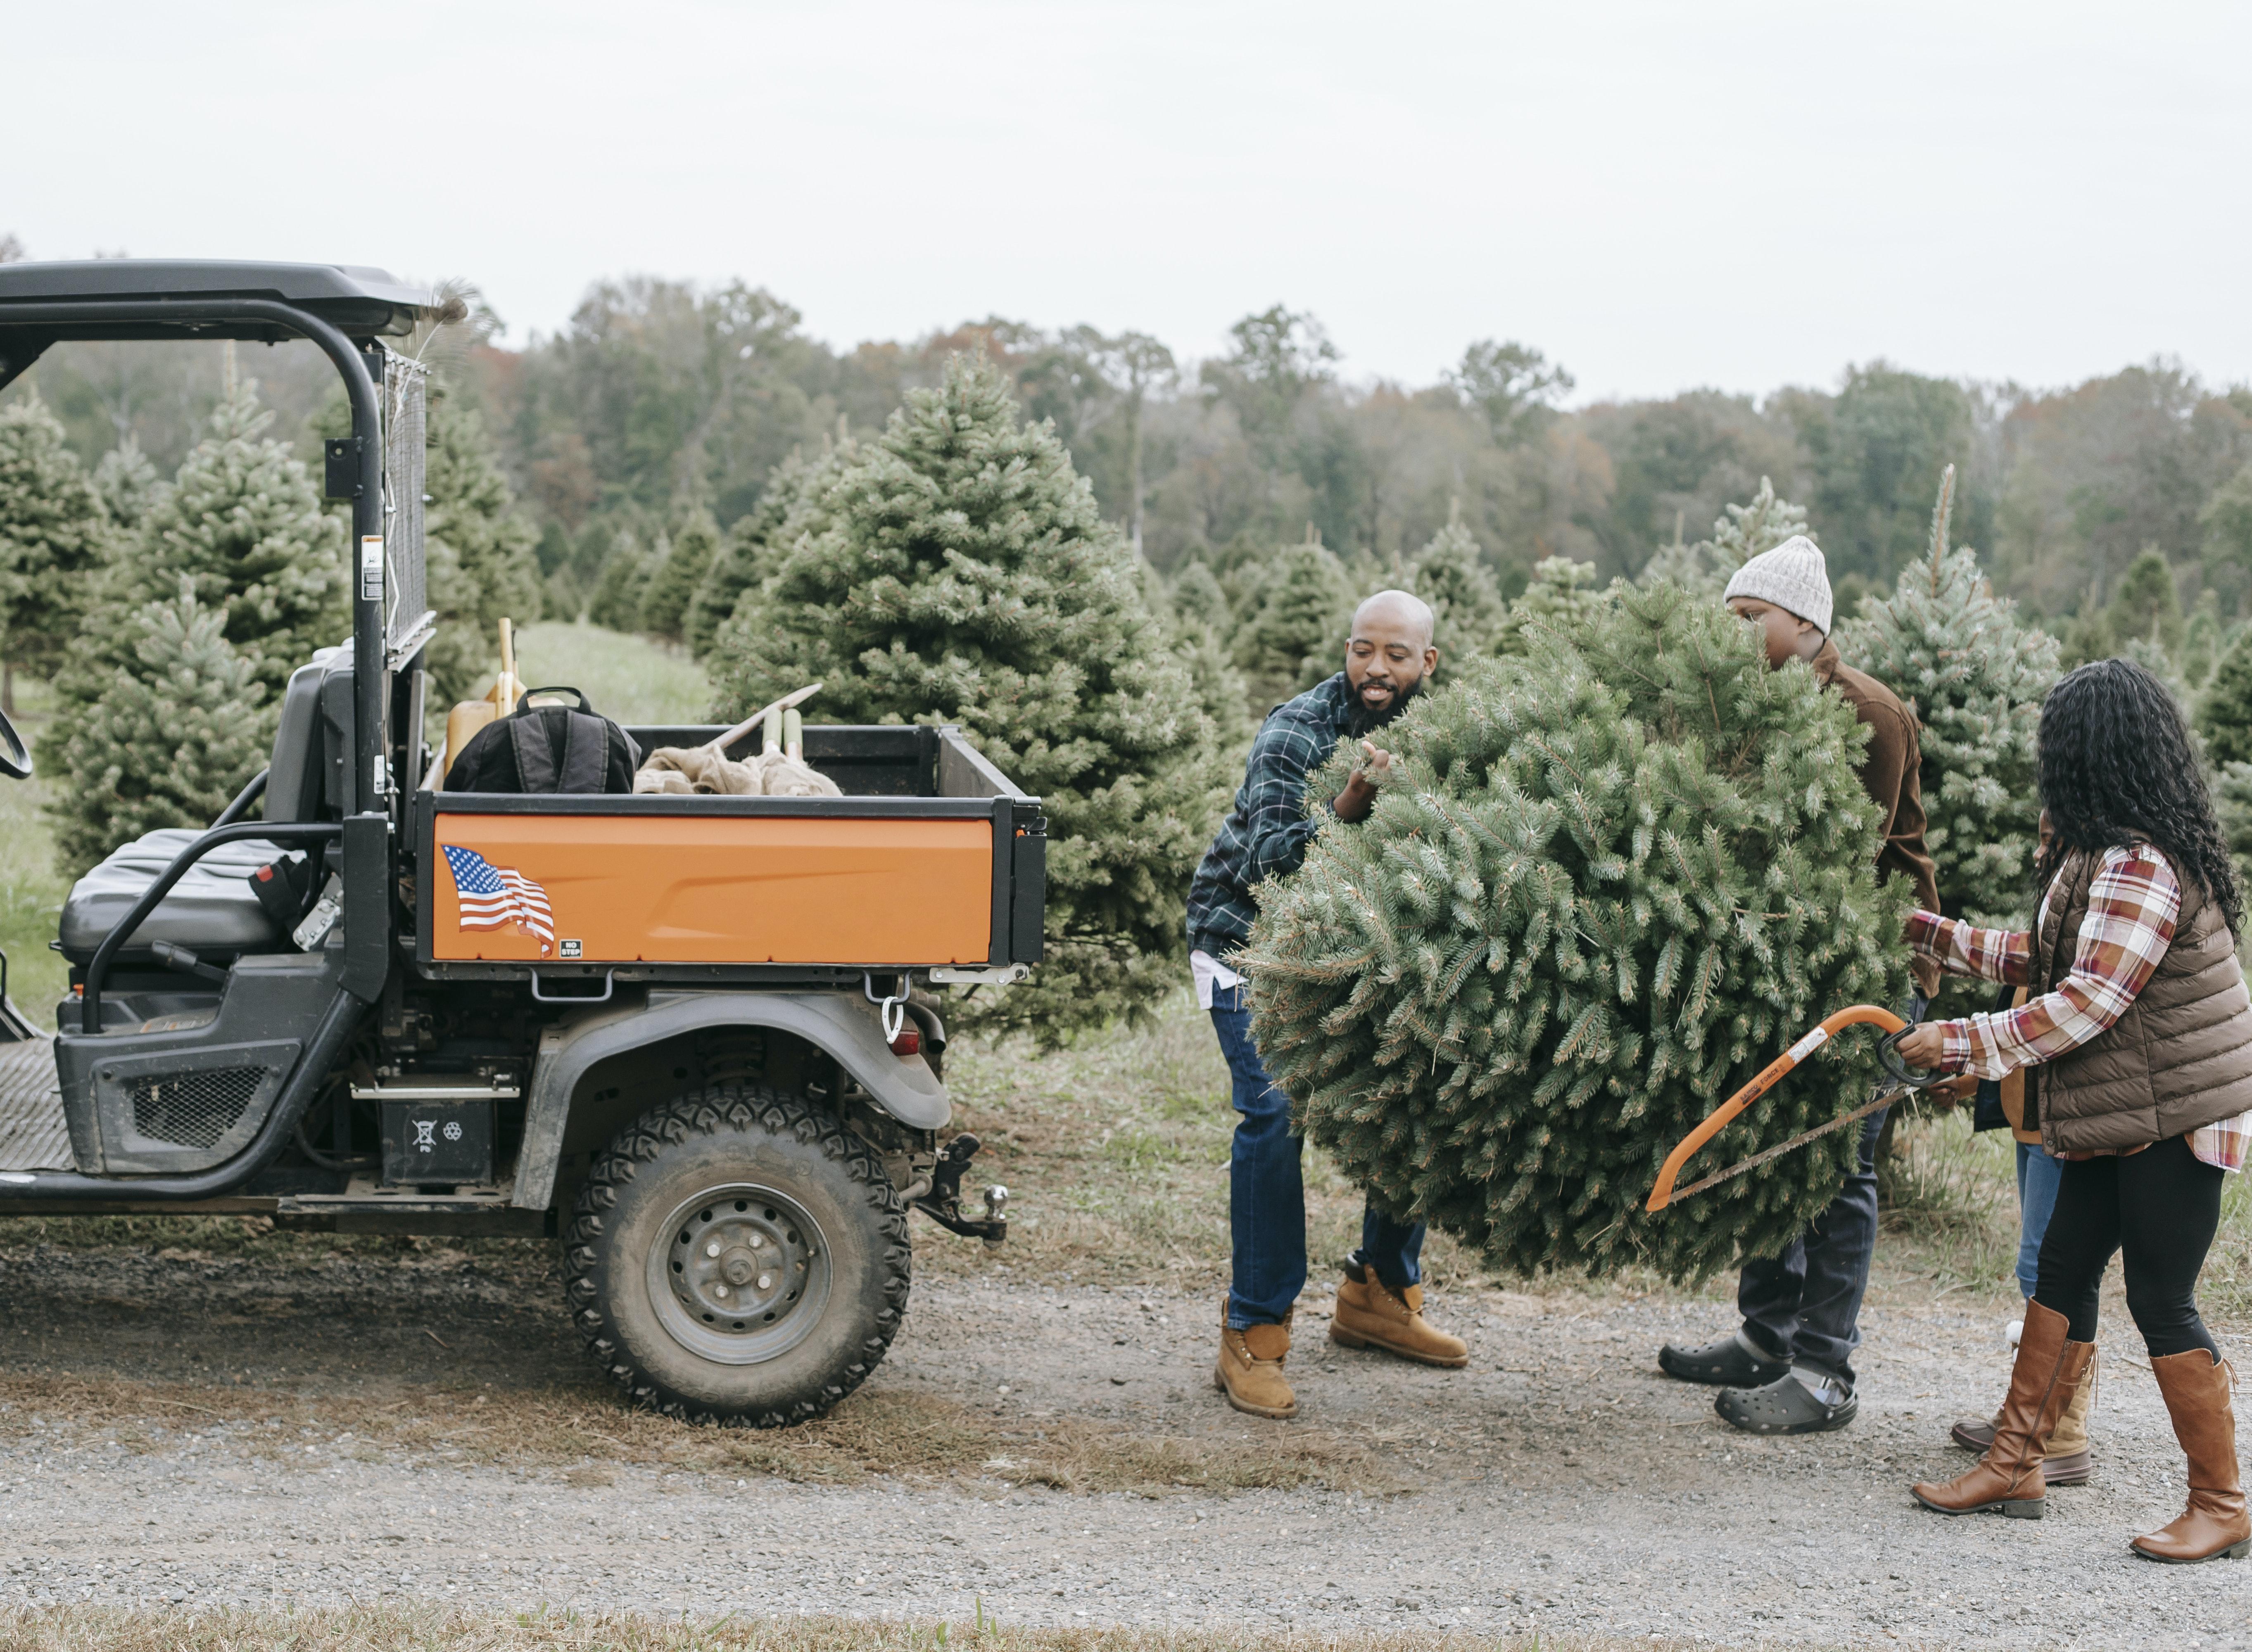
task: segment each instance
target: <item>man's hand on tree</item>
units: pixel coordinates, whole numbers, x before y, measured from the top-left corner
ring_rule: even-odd
[[[1393,779],[1396,773],[1393,755],[1365,739],[1360,742],[1365,760],[1352,771],[1345,788],[1333,801],[1332,809],[1338,817],[1350,823],[1365,819],[1372,810],[1379,788]]]

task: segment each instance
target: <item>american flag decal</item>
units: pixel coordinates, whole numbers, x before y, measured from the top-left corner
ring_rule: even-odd
[[[511,924],[538,939],[543,957],[553,952],[554,939],[553,919],[543,886],[516,871],[495,867],[480,854],[464,848],[443,844],[443,852],[457,887],[461,930],[498,930]]]

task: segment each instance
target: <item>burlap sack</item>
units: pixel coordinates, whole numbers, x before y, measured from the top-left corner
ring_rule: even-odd
[[[686,748],[664,747],[653,751],[636,777],[636,790],[700,795],[759,795],[763,791],[758,761],[732,762],[707,747]],[[667,777],[657,785],[643,785],[652,774]]]

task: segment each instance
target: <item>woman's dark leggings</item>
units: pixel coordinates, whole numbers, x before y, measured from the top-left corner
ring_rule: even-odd
[[[2066,1316],[2072,1341],[2096,1340],[2100,1287],[2112,1254],[2123,1250],[2124,1282],[2130,1310],[2154,1358],[2203,1348],[2218,1362],[2221,1357],[2194,1303],[2194,1286],[2217,1228],[2225,1171],[2196,1159],[2185,1135],[2165,1140],[2137,1154],[2064,1162],[2056,1201],[2040,1252],[2034,1301]]]

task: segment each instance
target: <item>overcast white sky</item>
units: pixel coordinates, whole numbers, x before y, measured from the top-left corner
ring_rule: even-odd
[[[116,0],[97,7],[10,5],[0,133],[0,221],[38,258],[130,253],[358,262],[479,282],[518,339],[563,325],[589,280],[629,271],[768,286],[832,344],[912,335],[984,315],[1152,331],[1192,357],[1217,349],[1233,319],[1279,300],[1321,317],[1356,375],[1428,382],[1479,337],[1531,342],[1578,376],[1575,398],[1832,382],[1845,364],[1881,356],[1922,371],[2054,385],[2168,353],[2218,384],[2252,378],[2252,4],[1755,3],[1318,4],[898,3],[817,4],[390,0],[379,6]]]

